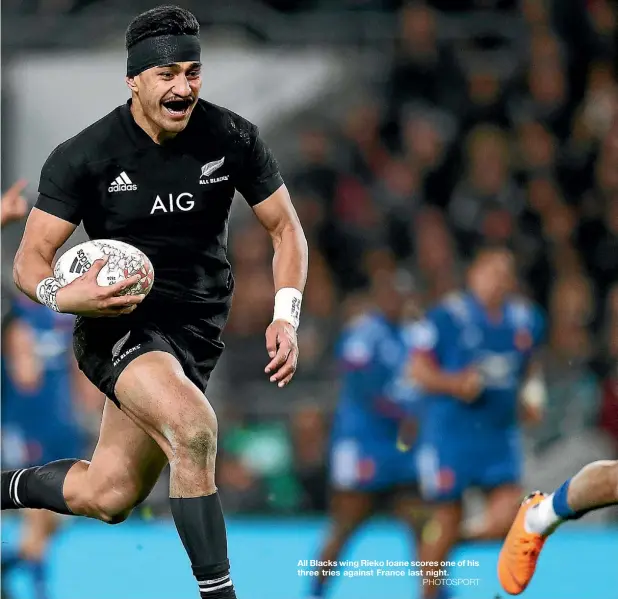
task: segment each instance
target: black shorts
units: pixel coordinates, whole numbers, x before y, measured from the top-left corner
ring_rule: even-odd
[[[152,351],[163,351],[171,354],[180,362],[186,376],[203,392],[205,392],[209,378],[225,346],[219,339],[219,331],[205,323],[190,324],[174,322],[156,323],[152,320],[129,315],[116,318],[78,319],[75,326],[73,341],[75,354],[79,367],[90,381],[118,406],[121,406],[114,392],[116,383],[120,375],[130,362],[139,356]]]

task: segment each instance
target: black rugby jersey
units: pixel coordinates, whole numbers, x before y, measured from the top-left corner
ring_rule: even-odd
[[[37,208],[75,224],[82,223],[90,239],[111,238],[132,244],[148,255],[155,269],[155,283],[152,291],[135,312],[161,317],[179,313],[185,322],[208,321],[220,329],[227,319],[233,287],[233,279],[227,256],[228,219],[235,190],[239,191],[251,206],[263,201],[283,184],[276,160],[260,138],[257,127],[233,112],[199,99],[184,131],[161,146],[156,144],[135,122],[130,111],[130,101],[112,112],[54,150],[42,169]]]

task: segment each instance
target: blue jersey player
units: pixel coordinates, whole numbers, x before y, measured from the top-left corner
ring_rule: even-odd
[[[20,297],[15,302],[4,331],[4,343],[2,361],[2,451],[3,465],[15,468],[23,468],[38,463],[45,463],[61,459],[64,455],[81,455],[82,443],[80,430],[75,420],[72,403],[72,356],[71,352],[73,316],[56,313],[24,297]],[[44,558],[49,539],[57,524],[57,514],[43,510],[25,510],[23,531],[18,552],[3,550],[2,563],[5,568],[19,561],[25,562],[32,571],[37,599],[45,598]]]
[[[518,401],[526,395],[528,408],[538,417],[544,389],[533,356],[543,337],[544,323],[539,309],[529,302],[514,295],[515,275],[513,255],[505,248],[487,248],[480,251],[468,271],[468,290],[448,296],[415,325],[413,336],[414,351],[411,373],[426,394],[421,445],[418,455],[419,476],[424,497],[434,503],[432,525],[427,528],[435,534],[425,536],[422,560],[442,562],[461,537],[462,513],[462,495],[472,486],[486,492],[487,504],[483,526],[468,535],[468,539],[495,539],[505,537],[523,495],[520,486],[522,455],[519,424],[522,404]],[[423,581],[425,597],[443,596],[444,589],[435,578]]]
[[[392,510],[416,531],[420,531],[420,521],[424,514],[418,497],[414,442],[418,405],[417,394],[410,384],[407,374],[410,356],[410,327],[402,319],[406,298],[391,275],[385,275],[374,283],[375,310],[357,318],[343,332],[337,350],[341,373],[340,399],[335,415],[332,432],[330,462],[331,495],[330,508],[331,526],[319,559],[327,566],[338,559],[346,542],[355,530],[370,517],[384,499],[392,500]],[[326,577],[313,578],[312,597],[324,597]]]

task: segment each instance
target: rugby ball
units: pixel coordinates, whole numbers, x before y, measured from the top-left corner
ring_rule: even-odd
[[[85,274],[96,260],[109,256],[109,260],[97,275],[97,283],[101,286],[110,286],[138,274],[143,275],[138,282],[122,291],[119,295],[133,295],[148,294],[152,288],[154,281],[154,270],[151,262],[145,254],[134,246],[120,241],[107,239],[98,239],[82,243],[66,251],[58,260],[54,268],[54,276],[62,286],[68,285],[76,279]]]

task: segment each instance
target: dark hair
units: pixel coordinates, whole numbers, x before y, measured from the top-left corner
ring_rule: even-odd
[[[516,258],[512,247],[506,243],[500,243],[484,242],[474,250],[473,255],[472,262],[476,262],[488,256],[499,254],[508,255],[514,259]]]
[[[127,50],[142,40],[163,35],[197,35],[199,31],[199,24],[195,16],[189,11],[178,6],[164,5],[152,9],[142,13],[133,19],[126,30],[126,46]]]

